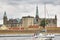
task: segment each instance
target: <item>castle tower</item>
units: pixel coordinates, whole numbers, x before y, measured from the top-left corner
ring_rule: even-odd
[[[5,11],[4,13],[3,20],[3,24],[6,25],[7,23],[7,16]]]
[[[55,15],[55,26],[57,26],[57,15]]]
[[[57,20],[57,15],[55,15],[55,20]]]
[[[36,15],[35,17],[36,21],[36,25],[38,23],[39,19],[38,10],[38,6],[36,6]]]

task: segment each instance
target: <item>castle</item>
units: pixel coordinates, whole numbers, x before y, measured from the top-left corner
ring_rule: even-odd
[[[3,25],[7,26],[8,27],[27,27],[31,26],[36,25],[40,26],[42,20],[45,19],[45,18],[40,18],[39,19],[38,10],[38,6],[36,6],[36,16],[35,17],[31,16],[25,16],[21,18],[23,19],[10,19],[8,20],[6,13],[7,12],[4,12],[3,21]],[[46,18],[47,19],[45,20],[49,23],[45,26],[52,27],[57,27],[57,16],[55,14],[55,18]]]

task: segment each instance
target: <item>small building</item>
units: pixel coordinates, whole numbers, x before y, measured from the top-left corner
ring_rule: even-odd
[[[9,30],[7,29],[9,28],[4,25],[3,24],[0,28],[0,30]]]
[[[26,17],[22,17],[22,27],[27,27],[34,24],[34,17],[30,16],[24,16]]]

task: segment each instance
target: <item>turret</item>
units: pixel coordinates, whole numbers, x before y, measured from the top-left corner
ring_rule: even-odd
[[[55,15],[55,20],[57,20],[57,15]]]
[[[6,25],[7,23],[7,16],[5,11],[4,13],[3,20],[3,24]]]
[[[57,28],[57,15],[55,15],[55,25]]]

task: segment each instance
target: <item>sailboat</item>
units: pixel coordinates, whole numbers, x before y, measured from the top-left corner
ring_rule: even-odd
[[[46,40],[52,40],[52,37],[53,39],[55,35],[51,33],[50,34],[48,33],[47,32],[46,28],[42,30],[42,32],[37,33],[39,32],[34,33],[34,38],[40,39],[41,40],[41,39]],[[44,9],[45,17],[45,23],[46,21],[46,5],[44,5]]]

